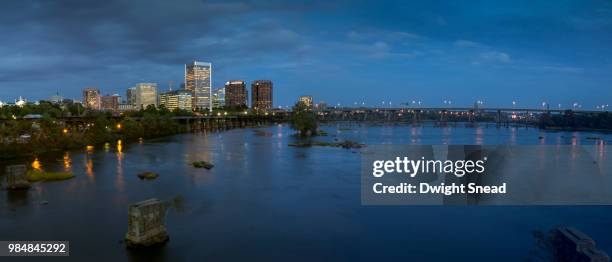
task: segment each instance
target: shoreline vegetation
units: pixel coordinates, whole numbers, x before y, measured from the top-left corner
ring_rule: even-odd
[[[27,179],[29,182],[50,181],[54,181],[65,180],[70,179],[75,177],[73,173],[67,172],[48,172],[40,170],[32,169],[33,170],[28,170],[26,174]]]
[[[59,105],[42,101],[38,104],[28,104],[22,107],[16,106],[5,106],[0,108],[0,159],[7,159],[23,157],[29,157],[51,152],[82,148],[118,142],[136,142],[142,139],[159,138],[187,132],[187,128],[171,118],[175,116],[192,116],[199,113],[182,110],[169,110],[163,107],[157,108],[152,106],[136,111],[123,113],[118,117],[113,115],[109,112],[96,111],[85,109],[79,104],[69,104]],[[612,114],[607,112],[584,114],[569,110],[560,115],[545,113],[541,115],[539,121],[534,123],[541,129],[556,131],[578,131],[611,133],[612,129]],[[298,137],[327,136],[326,132],[319,129],[316,113],[311,106],[299,102],[294,105],[288,122],[291,128],[297,131]],[[80,116],[85,120],[78,125],[66,126],[57,119],[68,116]],[[337,143],[313,142],[309,143],[295,143],[291,146],[333,146],[344,147]],[[21,120],[29,115],[39,115],[35,120]],[[228,110],[229,114],[242,114],[244,109],[239,111]],[[348,131],[348,128],[340,128],[339,131]],[[133,119],[137,117],[141,118],[140,122]]]
[[[22,107],[14,106],[7,106],[0,108],[0,159],[9,159],[23,157],[29,157],[51,152],[82,148],[118,142],[136,142],[142,139],[159,138],[187,132],[187,128],[171,118],[175,116],[194,116],[193,112],[182,110],[175,110],[171,111],[163,107],[157,108],[152,106],[136,111],[123,113],[118,117],[114,117],[110,112],[94,111],[83,108],[80,104],[58,105],[43,101],[39,105],[28,104]],[[79,115],[86,120],[78,125],[65,126],[58,119],[62,117]],[[29,115],[40,115],[35,121],[21,120]],[[142,118],[140,122],[133,119],[137,117]]]
[[[541,129],[559,131],[576,131],[593,132],[612,133],[612,113],[607,112],[584,114],[577,114],[573,111],[567,110],[559,115],[554,115],[547,113],[541,115],[538,124]]]

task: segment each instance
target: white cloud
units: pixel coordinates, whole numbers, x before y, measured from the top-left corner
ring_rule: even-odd
[[[454,45],[455,47],[466,48],[470,48],[481,47],[482,45],[476,42],[471,41],[467,40],[457,40],[459,41],[455,41]]]
[[[511,58],[510,57],[507,53],[496,51],[487,51],[489,52],[484,52],[480,54],[479,59],[482,62],[494,62],[505,63],[509,63],[511,62]]]

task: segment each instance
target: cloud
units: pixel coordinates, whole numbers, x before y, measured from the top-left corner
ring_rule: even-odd
[[[489,62],[504,63],[508,63],[512,62],[510,57],[507,53],[496,51],[490,51],[486,52],[480,53],[479,58],[479,62]]]
[[[456,47],[465,48],[470,48],[481,47],[483,46],[479,43],[471,41],[465,40],[458,40],[454,42],[454,46]]]
[[[255,1],[235,2],[188,0],[177,3],[159,0],[122,1],[118,0],[101,1],[67,1],[7,2],[0,11],[0,34],[3,40],[0,81],[14,81],[17,75],[25,82],[34,76],[38,79],[52,78],[75,73],[67,69],[79,68],[81,74],[106,68],[121,66],[128,68],[180,65],[191,60],[198,59],[232,62],[243,57],[255,58],[300,55],[307,47],[301,34],[264,14],[300,12],[318,8],[326,8],[315,3],[307,4],[296,2]]]
[[[377,39],[387,41],[409,41],[422,40],[426,37],[413,33],[404,31],[397,31],[385,30],[370,28],[362,29],[358,31],[352,30],[346,33],[347,38],[354,41],[377,40]]]

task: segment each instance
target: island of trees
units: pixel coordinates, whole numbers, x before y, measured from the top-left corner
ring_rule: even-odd
[[[568,110],[562,114],[558,115],[546,114],[542,114],[539,120],[539,127],[545,129],[571,130],[582,131],[603,131],[608,132],[612,131],[612,115],[608,112],[593,113],[587,114],[583,113],[577,114],[574,111]]]

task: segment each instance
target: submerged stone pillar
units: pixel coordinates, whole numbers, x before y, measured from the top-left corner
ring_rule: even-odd
[[[553,254],[556,261],[580,261],[603,262],[609,262],[610,258],[605,252],[597,248],[594,240],[582,232],[574,228],[568,227],[559,227],[552,232],[554,232],[553,243]]]
[[[6,167],[6,175],[7,189],[11,190],[24,189],[28,189],[31,185],[27,179],[26,170],[27,170],[25,165],[10,165]]]
[[[167,242],[169,239],[165,225],[165,213],[166,207],[164,203],[156,199],[150,199],[130,205],[128,211],[128,231],[125,238],[127,247],[146,247]]]

